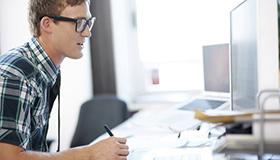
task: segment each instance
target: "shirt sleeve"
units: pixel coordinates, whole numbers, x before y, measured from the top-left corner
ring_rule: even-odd
[[[28,142],[29,144],[30,130],[31,122],[30,117],[31,115],[30,106],[32,102],[32,97],[31,88],[27,82],[24,78],[5,77],[1,77],[0,80],[0,142],[8,143],[19,146],[26,149]]]

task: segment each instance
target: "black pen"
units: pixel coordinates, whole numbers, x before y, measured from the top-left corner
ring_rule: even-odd
[[[106,131],[111,137],[114,136],[109,127],[105,124],[104,127]]]

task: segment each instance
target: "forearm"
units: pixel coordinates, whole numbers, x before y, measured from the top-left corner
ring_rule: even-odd
[[[0,160],[12,159],[21,160],[101,160],[105,159],[116,160],[125,160],[127,155],[129,154],[128,147],[126,144],[126,138],[121,138],[112,137],[105,139],[98,142],[94,144],[89,145],[70,149],[62,152],[54,153],[43,152],[31,151],[26,151],[22,148],[21,147],[4,143],[0,143]]]
[[[0,160],[12,159],[13,160],[78,160],[87,160],[91,159],[90,155],[89,148],[88,146],[82,147],[73,148],[66,151],[54,153],[45,152],[31,151],[26,151],[22,148],[18,146],[2,143],[0,143]]]
[[[23,151],[19,153],[19,160],[78,160],[88,160],[90,159],[89,155],[87,151],[87,147],[79,147],[75,148],[72,148],[68,150],[62,152],[52,153],[43,152],[27,151]]]

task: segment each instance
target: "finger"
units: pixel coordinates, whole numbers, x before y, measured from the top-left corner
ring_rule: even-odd
[[[122,144],[120,144],[119,148],[122,149],[127,149],[128,150],[129,149],[128,145]]]
[[[130,153],[129,152],[128,150],[122,150],[124,149],[120,150],[119,149],[118,155],[121,156],[126,156]]]
[[[126,138],[117,138],[117,141],[122,144],[126,144],[127,141]]]

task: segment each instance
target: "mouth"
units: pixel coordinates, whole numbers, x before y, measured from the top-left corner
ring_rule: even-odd
[[[84,44],[82,43],[77,43],[77,45],[78,45],[82,48],[84,48]]]

